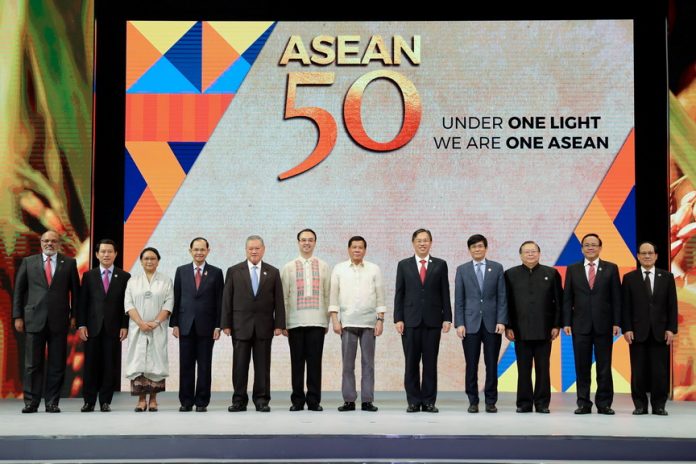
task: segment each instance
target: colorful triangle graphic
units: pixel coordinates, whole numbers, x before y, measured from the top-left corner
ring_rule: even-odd
[[[199,91],[166,57],[162,57],[126,92],[131,93],[157,93],[161,94],[184,93],[199,93]]]
[[[165,56],[196,88],[199,92],[201,87],[201,72],[202,24],[198,22],[186,32],[166,53]]]
[[[206,91],[214,81],[218,79],[223,72],[232,66],[235,61],[241,55],[211,26],[206,21],[203,25],[202,72],[202,80],[201,87],[203,91]]]
[[[142,33],[129,22],[127,26],[126,74],[126,89],[132,86],[162,55],[147,39]]]

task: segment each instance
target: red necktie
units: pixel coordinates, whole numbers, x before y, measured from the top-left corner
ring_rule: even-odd
[[[426,260],[422,260],[424,259],[420,260],[421,265],[420,272],[420,277],[422,284],[424,284],[426,277],[426,265],[425,267]]]
[[[52,280],[52,279],[51,256],[46,259],[45,268],[45,274],[47,282],[47,283],[50,287]]]
[[[196,288],[198,291],[201,281],[201,268],[199,267],[196,268],[195,281]]]
[[[591,262],[589,264],[588,280],[590,289],[592,289],[594,285],[595,281],[596,274],[595,267],[595,263]]]

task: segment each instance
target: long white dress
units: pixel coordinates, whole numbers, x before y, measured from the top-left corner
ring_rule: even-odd
[[[148,332],[142,332],[136,323],[131,319],[129,323],[128,346],[125,377],[132,380],[142,375],[151,380],[157,382],[168,377],[168,318],[156,328]],[[137,309],[143,321],[153,321],[162,309],[172,312],[174,297],[172,279],[156,271],[150,282],[144,274],[133,277],[127,282],[124,307],[127,312],[133,308]]]

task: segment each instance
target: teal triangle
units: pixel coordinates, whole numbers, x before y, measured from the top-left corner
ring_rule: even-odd
[[[139,79],[127,90],[127,93],[145,93],[166,94],[189,93],[200,93],[196,88],[166,57],[162,57]]]
[[[202,23],[199,21],[177,41],[177,43],[168,50],[165,55],[188,80],[199,90],[201,83],[202,41]]]
[[[230,93],[235,94],[252,66],[242,57],[239,57],[204,93],[215,93],[219,94]]]

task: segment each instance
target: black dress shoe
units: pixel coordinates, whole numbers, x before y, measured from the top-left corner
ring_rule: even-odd
[[[656,408],[658,409],[653,409],[652,414],[657,415],[663,416],[667,416],[668,414],[668,412],[663,408]]]
[[[420,405],[418,404],[409,404],[407,409],[406,412],[408,413],[412,413],[419,412],[420,410]]]
[[[516,409],[516,413],[528,413],[532,412],[532,407],[517,407]]]
[[[258,404],[260,405],[256,405],[256,411],[259,412],[270,412],[271,410],[270,406],[266,404]]]
[[[145,407],[137,406],[134,409],[135,412],[143,412],[147,411],[147,405],[143,406]]]
[[[21,412],[24,413],[36,413],[38,410],[38,405],[34,404],[26,404],[24,408],[23,408]]]
[[[486,412],[489,413],[497,413],[497,406],[496,408],[495,404],[486,404],[485,409]]]
[[[599,414],[608,415],[613,415],[616,413],[615,412],[611,407],[605,406],[607,407],[599,407],[598,406],[597,411]]]
[[[93,412],[94,410],[94,403],[84,403],[84,405],[82,406],[80,411],[83,412]]]
[[[468,413],[478,413],[479,411],[479,409],[478,404],[470,404],[467,410]]]
[[[422,410],[423,412],[434,413],[438,413],[439,411],[439,409],[433,404],[426,404],[422,406]]]
[[[289,407],[289,411],[294,412],[298,411],[302,411],[304,408],[304,406],[300,404],[292,404],[290,408]]]
[[[48,413],[60,413],[61,411],[57,404],[50,404],[45,406],[45,411]]]
[[[323,411],[323,407],[319,404],[308,404],[307,407],[308,410],[312,411],[316,411],[318,412]]]
[[[247,407],[241,403],[237,402],[233,402],[231,406],[228,407],[228,412],[242,412],[247,410]]]
[[[193,410],[192,406],[183,406],[183,405],[179,407],[179,412],[189,412]]]
[[[196,406],[195,409],[196,412],[207,412],[207,407],[205,406]]]
[[[550,412],[549,408],[547,407],[537,407],[536,410],[537,413],[545,414],[549,414]]]
[[[635,408],[633,412],[632,411],[632,415],[645,415],[648,413],[647,408]]]
[[[108,403],[102,403],[100,406],[101,413],[102,412],[111,412],[110,404]]]
[[[574,412],[574,414],[580,415],[585,414],[590,414],[591,412],[591,407],[589,406],[579,406]]]
[[[374,406],[372,402],[362,402],[361,406],[361,410],[370,412],[374,412],[378,411],[378,407]]]
[[[343,405],[338,407],[338,411],[341,412],[350,411],[354,411],[355,409],[355,402],[344,402],[344,404]]]

